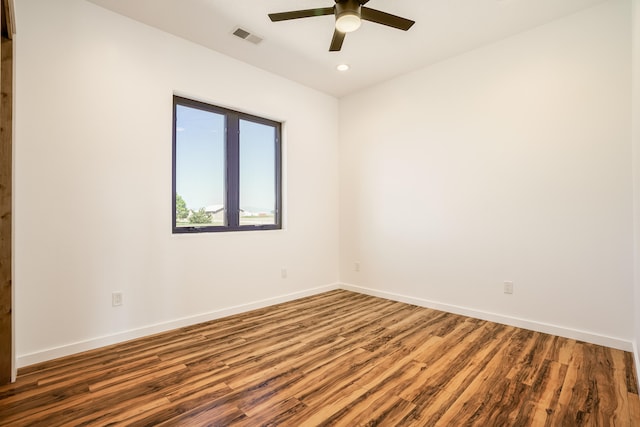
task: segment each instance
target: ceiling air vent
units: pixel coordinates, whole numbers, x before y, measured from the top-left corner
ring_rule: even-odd
[[[259,44],[263,39],[253,34],[252,34],[248,31],[239,27],[231,34],[250,42],[254,44]]]

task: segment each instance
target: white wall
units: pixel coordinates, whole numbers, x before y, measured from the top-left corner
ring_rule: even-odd
[[[635,287],[634,302],[635,324],[634,346],[636,361],[636,368],[637,374],[640,374],[640,356],[639,352],[640,338],[640,0],[632,0],[633,12],[632,18],[633,32],[633,37],[632,41],[633,45],[633,101],[632,116],[633,142],[634,198],[635,249],[634,253],[635,269]]]
[[[19,32],[16,42],[17,60],[15,208],[16,330],[18,364],[23,365],[91,347],[318,291],[318,287],[335,285],[338,277],[337,100],[325,95],[107,11],[82,0],[21,0],[15,4]],[[171,136],[172,96],[174,92],[285,122],[285,231],[171,235]],[[111,308],[112,291],[124,292],[124,306]],[[281,267],[288,268],[288,279],[281,279]]]
[[[340,140],[341,280],[359,290],[629,349],[633,334],[633,305],[631,123],[630,1],[616,0],[415,72],[340,100]],[[503,295],[503,280],[515,282],[514,295]]]

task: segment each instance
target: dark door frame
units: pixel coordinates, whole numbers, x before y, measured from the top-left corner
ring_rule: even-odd
[[[13,106],[13,34],[15,34],[13,0],[2,0],[0,15],[1,20],[0,67],[0,385],[6,384],[15,379],[13,332],[12,252],[12,178]]]

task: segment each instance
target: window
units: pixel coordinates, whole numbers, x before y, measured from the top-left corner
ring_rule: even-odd
[[[281,229],[281,123],[180,97],[174,95],[173,110],[173,233]]]

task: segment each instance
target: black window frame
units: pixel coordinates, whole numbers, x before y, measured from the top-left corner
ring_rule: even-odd
[[[174,94],[173,99],[172,153],[172,234],[180,234],[261,230],[282,230],[282,145],[281,141],[282,123],[276,121],[180,96]],[[178,105],[223,115],[225,123],[225,198],[224,203],[225,209],[225,225],[219,226],[177,226],[176,209],[176,163],[177,111]],[[240,188],[240,120],[244,120],[275,127],[275,191],[276,203],[274,215],[274,224],[256,224],[240,225]]]

